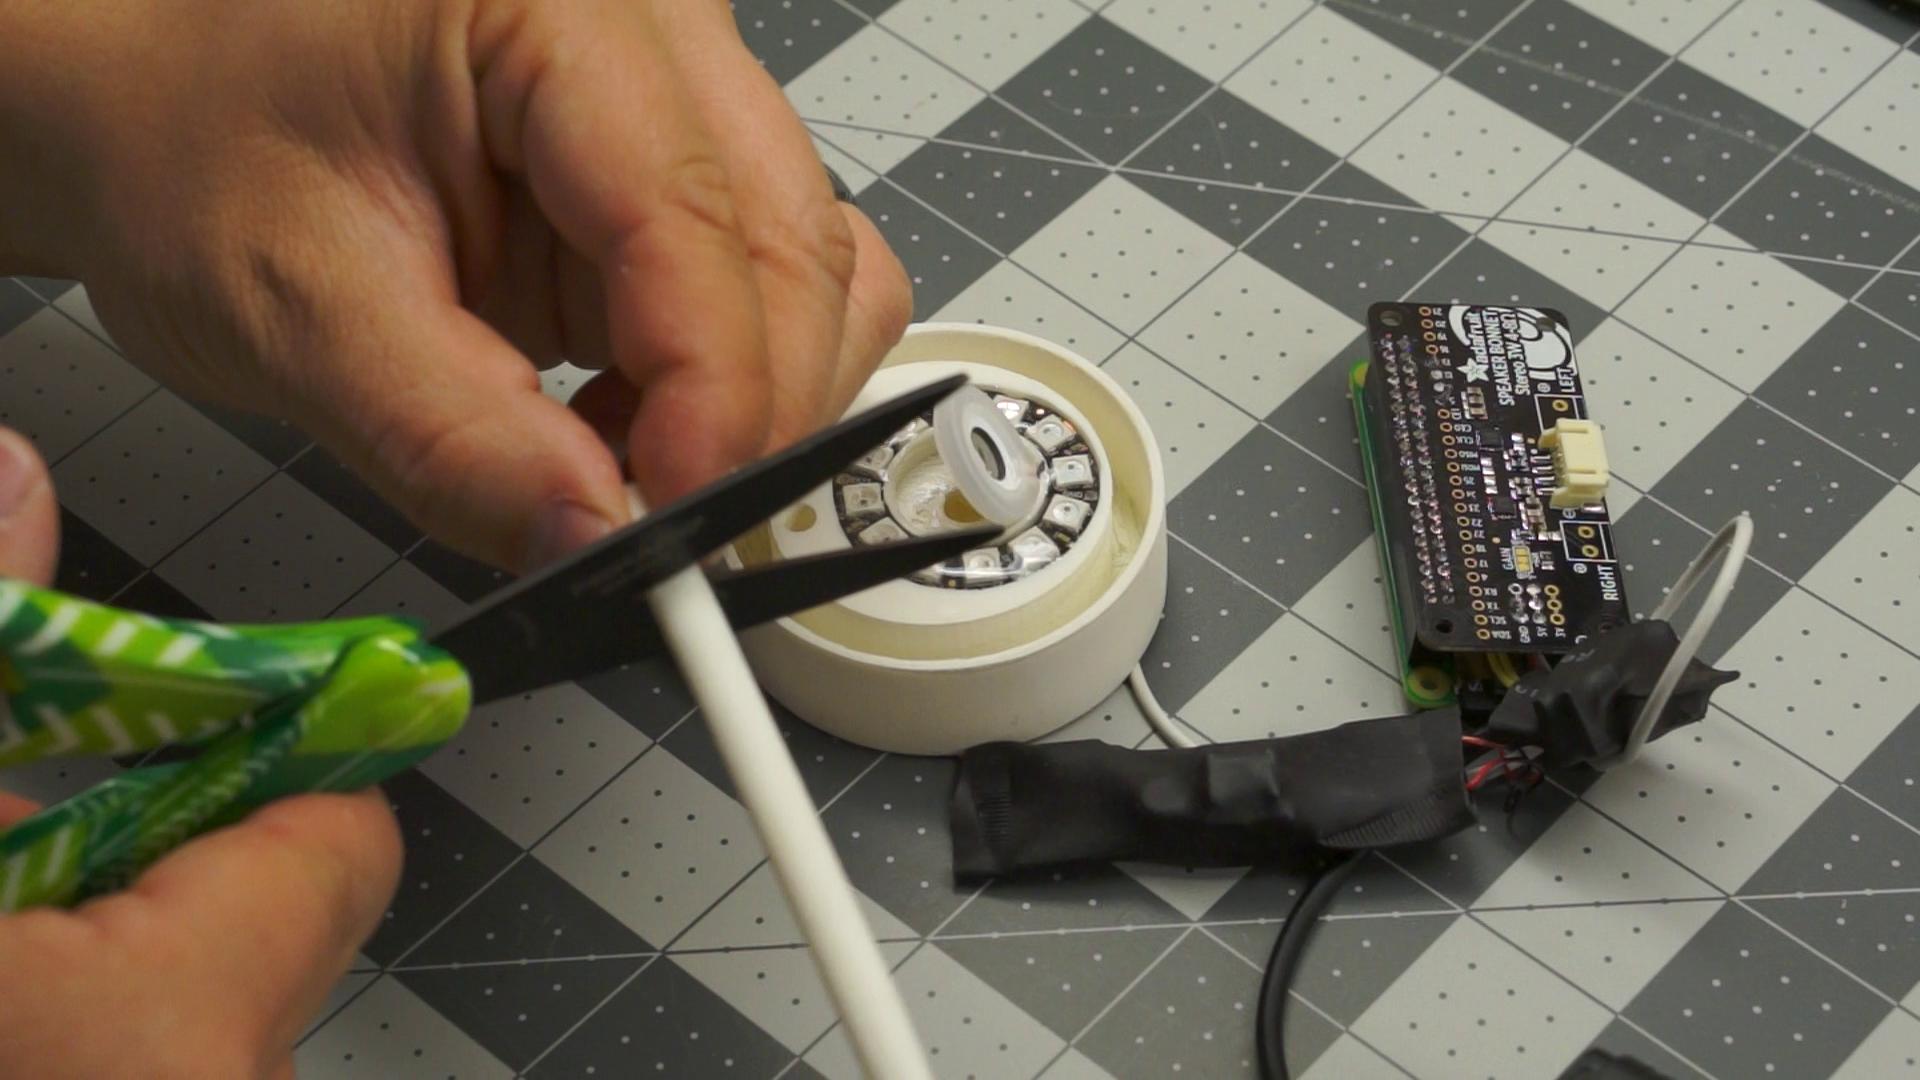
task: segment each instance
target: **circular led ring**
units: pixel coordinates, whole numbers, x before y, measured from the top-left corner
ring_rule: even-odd
[[[834,506],[849,544],[884,543],[976,526],[987,520],[1004,528],[997,540],[910,576],[912,581],[938,588],[987,588],[1001,586],[1046,570],[1077,544],[1100,511],[1100,471],[1091,447],[1069,419],[1049,402],[1006,392],[988,384],[971,384],[925,415],[908,423],[834,480]],[[964,369],[958,373],[991,379],[991,369]],[[780,541],[781,551],[800,550]],[[791,527],[777,537],[784,542]]]
[[[886,751],[945,755],[985,741],[1035,738],[1080,717],[1119,687],[1144,652],[1160,617],[1166,588],[1165,482],[1159,454],[1144,418],[1111,378],[1069,350],[1018,332],[968,324],[929,324],[912,327],[853,405],[855,411],[955,372],[1006,397],[1046,403],[1085,440],[1097,477],[1097,507],[1077,541],[1053,565],[991,588],[934,588],[909,580],[896,581],[748,632],[742,639],[764,688],[800,717],[837,736]],[[729,558],[739,565],[848,547],[831,483],[737,542]]]

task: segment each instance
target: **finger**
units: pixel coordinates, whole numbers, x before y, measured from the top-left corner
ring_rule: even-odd
[[[52,581],[58,552],[58,510],[47,469],[33,445],[18,433],[0,427],[0,577],[11,577],[43,585]]]
[[[774,82],[742,43],[727,5],[710,1],[661,4],[660,19],[674,43],[673,59],[725,161],[769,329],[768,359],[774,394],[769,443],[777,447],[805,435],[830,418],[856,252],[849,223],[839,211],[827,174],[805,129]],[[652,433],[636,429],[636,453]]]
[[[624,451],[628,436],[639,408],[640,394],[622,372],[614,370],[599,373],[582,385],[569,401],[569,407],[607,443]]]
[[[900,261],[867,215],[849,204],[840,208],[846,217],[857,248],[855,272],[849,288],[846,321],[830,404],[835,416],[844,412],[889,350],[900,340],[914,312],[911,282]]]
[[[556,256],[554,268],[557,312],[566,358],[576,366],[594,370],[608,369],[615,365],[614,351],[609,332],[605,291],[598,268],[569,248],[563,248]]]
[[[379,922],[398,882],[402,844],[391,811],[377,791],[352,795],[308,795],[274,802],[237,824],[193,840],[150,868],[126,890],[83,904],[74,915],[126,951],[129,970],[166,971],[169,992],[200,997],[196,1004],[259,1056],[254,1073],[282,1059]]]
[[[826,408],[828,421],[842,417],[887,351],[898,342],[910,318],[912,307],[911,285],[904,269],[870,220],[853,206],[842,206],[860,253],[849,292],[845,330]],[[639,394],[619,371],[606,371],[594,377],[576,391],[568,405],[605,440],[623,439],[638,409]]]
[[[474,34],[483,127],[497,163],[524,176],[562,239],[598,267],[606,292],[608,333],[615,362],[644,393],[639,425],[653,433],[633,466],[643,493],[655,504],[684,493],[757,454],[765,444],[771,399],[761,304],[739,227],[727,169],[685,94],[646,5],[604,0],[560,5],[493,5],[477,23]]]
[[[578,416],[540,392],[538,377],[522,356],[481,321],[450,303],[423,294],[401,302],[390,293],[382,298],[343,296],[330,302],[353,332],[332,332],[317,346],[327,381],[315,385],[297,407],[319,439],[422,528],[467,554],[495,565],[525,571],[592,541],[628,517],[619,468],[608,448]]]
[[[563,250],[530,194],[522,185],[505,185],[499,221],[502,242],[491,274],[473,288],[474,296],[467,306],[505,338],[538,368],[549,368],[562,360],[564,332],[557,317],[555,262]]]

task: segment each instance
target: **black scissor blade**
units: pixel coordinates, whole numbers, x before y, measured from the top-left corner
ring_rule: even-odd
[[[646,617],[645,592],[805,495],[965,383],[965,376],[954,376],[911,391],[818,433],[777,454],[751,464],[553,564],[494,592],[431,637],[433,642],[453,654],[472,673],[517,670],[566,653],[549,646],[549,640],[580,619],[597,619],[604,608],[618,621]],[[513,678],[544,686],[562,680],[535,668]]]
[[[992,541],[999,530],[987,527],[919,539],[825,553],[733,571],[713,571],[713,586],[734,629],[744,629],[813,608],[907,575]],[[588,677],[665,653],[665,644],[641,589],[625,604],[606,604],[584,612],[564,625],[545,630],[531,649],[515,648],[513,657],[473,663],[456,652],[469,672],[476,704]]]
[[[800,557],[712,575],[715,589],[735,629],[742,629],[817,607],[897,579],[991,542],[1001,530],[990,526],[904,541]]]

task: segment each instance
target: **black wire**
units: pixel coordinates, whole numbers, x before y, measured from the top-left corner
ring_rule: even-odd
[[[1296,902],[1280,932],[1264,975],[1258,1007],[1256,1040],[1262,1080],[1289,1080],[1284,1041],[1285,1007],[1299,962],[1315,925],[1362,856],[1355,853],[1323,868]]]

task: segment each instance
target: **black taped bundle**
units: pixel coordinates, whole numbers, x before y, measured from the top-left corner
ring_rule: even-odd
[[[1462,777],[1461,731],[1458,710],[1446,709],[1358,722],[1291,737],[1170,750],[1132,750],[1095,741],[1046,744],[991,743],[964,752],[950,806],[955,875],[962,880],[1075,864],[1131,860],[1194,866],[1229,866],[1296,861],[1326,852],[1385,847],[1448,836],[1474,823]]]
[[[1608,631],[1548,669],[1531,672],[1522,677],[1495,708],[1480,736],[1503,745],[1537,747],[1541,750],[1540,764],[1548,769],[1609,760],[1624,751],[1631,731],[1679,640],[1669,623],[1650,619]],[[1721,671],[1697,660],[1690,660],[1673,694],[1650,730],[1649,741],[1704,718],[1712,690],[1738,677],[1738,672]]]

